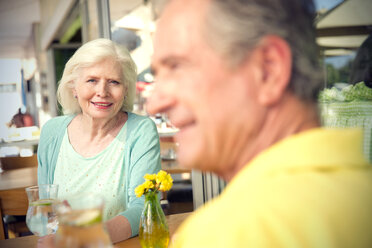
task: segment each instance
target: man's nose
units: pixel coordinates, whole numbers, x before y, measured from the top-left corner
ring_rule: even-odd
[[[151,115],[155,115],[156,113],[160,113],[165,112],[172,107],[172,105],[176,102],[175,98],[172,93],[171,95],[170,89],[160,85],[155,85],[154,89],[150,96],[150,97],[147,98],[146,107],[147,112]]]

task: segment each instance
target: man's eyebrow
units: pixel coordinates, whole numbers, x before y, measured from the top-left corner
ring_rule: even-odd
[[[181,56],[171,55],[173,56],[168,56],[163,58],[156,62],[151,64],[151,71],[153,75],[156,75],[157,69],[159,65],[164,66],[169,66],[177,62],[177,63],[182,62],[187,62],[187,60],[185,57]]]
[[[179,56],[170,56],[166,57],[161,60],[160,59],[160,64],[164,65],[171,64],[175,62],[184,61],[185,59],[183,57]]]

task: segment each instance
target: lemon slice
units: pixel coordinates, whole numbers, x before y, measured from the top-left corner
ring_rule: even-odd
[[[30,203],[29,205],[32,206],[51,206],[54,201],[53,199],[41,199]]]
[[[100,210],[98,210],[94,209],[94,210],[85,211],[80,214],[73,222],[74,225],[76,226],[83,227],[90,226],[94,224],[100,223],[102,220],[102,218]]]

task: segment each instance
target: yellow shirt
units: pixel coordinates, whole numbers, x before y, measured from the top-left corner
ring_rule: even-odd
[[[277,143],[260,154],[252,161],[237,175],[232,180],[220,196],[197,211],[185,221],[173,238],[171,244],[173,248],[222,247],[328,247],[372,247],[372,167],[365,159],[362,153],[362,135],[360,130],[350,129],[314,129],[290,137]]]

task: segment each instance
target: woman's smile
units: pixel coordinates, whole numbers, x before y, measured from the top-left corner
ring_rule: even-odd
[[[106,102],[91,102],[94,106],[100,109],[107,109],[113,105],[112,103]]]

